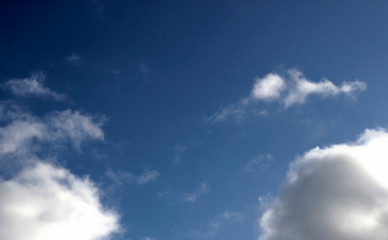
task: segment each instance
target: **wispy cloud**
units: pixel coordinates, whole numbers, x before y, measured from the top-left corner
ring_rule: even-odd
[[[247,164],[245,166],[243,169],[243,171],[248,172],[252,172],[256,170],[260,170],[268,168],[273,160],[273,157],[269,154],[265,154],[267,155],[260,155],[253,159]]]
[[[292,68],[287,70],[284,74],[274,72],[268,74],[262,78],[256,78],[251,91],[249,95],[241,99],[236,103],[231,104],[214,113],[210,116],[206,118],[207,121],[220,122],[230,119],[238,121],[244,120],[248,115],[264,116],[268,114],[267,110],[259,103],[267,103],[274,102],[280,104],[284,110],[294,105],[298,105],[305,104],[310,97],[317,96],[324,98],[332,97],[340,95],[344,95],[348,97],[355,97],[357,93],[366,90],[366,83],[358,80],[351,82],[344,82],[339,86],[325,78],[318,82],[313,82],[306,78],[301,71]]]
[[[21,79],[11,79],[3,84],[2,83],[2,87],[11,91],[14,95],[22,97],[30,97],[34,96],[36,97],[47,98],[59,101],[65,99],[67,95],[57,93],[44,86],[43,83],[45,79],[45,74],[42,72],[35,72],[30,77]]]
[[[93,139],[100,140],[104,140],[104,132],[101,130],[102,120],[98,119],[94,121],[94,117],[82,114],[77,111],[67,110],[59,112],[53,112],[41,118],[25,112],[14,112],[13,108],[7,107],[3,102],[2,107],[3,111],[0,120],[5,120],[8,124],[4,126],[0,126],[0,155],[17,155],[19,156],[33,154],[40,150],[44,146],[54,147],[57,145],[61,145],[66,142],[70,142],[76,149],[80,149],[82,142]]]
[[[201,196],[210,192],[210,187],[206,181],[199,183],[199,188],[193,192],[191,193],[184,193],[182,197],[183,201],[188,202],[193,202],[197,201],[197,199]]]
[[[81,65],[83,62],[82,58],[78,55],[79,54],[74,53],[73,54],[65,58],[66,62],[70,63],[71,64],[76,67]]]
[[[293,239],[304,240],[313,239],[318,240],[335,239],[342,240],[355,239],[359,240],[380,239],[385,239],[388,234],[388,179],[386,174],[388,154],[388,132],[384,129],[371,130],[367,129],[356,142],[334,145],[324,148],[317,147],[307,152],[292,163],[285,182],[278,195],[269,203],[265,200],[266,210],[259,220],[259,224],[262,230],[262,234],[259,239],[264,240]]]
[[[219,232],[226,223],[239,222],[243,221],[243,216],[241,213],[237,212],[226,211],[221,214],[220,214],[215,217],[204,226],[202,230],[196,229],[192,229],[190,232],[193,237],[198,238],[214,238]]]
[[[139,70],[142,75],[146,75],[150,74],[151,71],[148,65],[144,63],[142,63],[138,65]]]
[[[175,165],[181,162],[182,160],[183,155],[186,150],[186,146],[183,146],[178,144],[174,146],[173,150],[174,154],[173,165]]]
[[[108,170],[106,173],[107,177],[113,181],[115,185],[120,186],[124,184],[130,184],[141,185],[146,184],[152,181],[155,181],[159,176],[160,178],[160,173],[156,170],[147,170],[142,174],[138,176],[128,172],[120,170],[121,171],[116,171]]]

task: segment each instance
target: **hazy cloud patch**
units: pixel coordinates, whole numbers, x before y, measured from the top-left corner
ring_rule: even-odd
[[[78,54],[74,53],[73,54],[65,58],[65,61],[70,64],[72,64],[72,65],[77,67],[81,65],[83,62],[82,58],[78,55]],[[95,0],[91,0],[91,2],[95,2],[96,4],[100,1]]]
[[[182,199],[183,201],[192,203],[197,201],[199,197],[210,192],[211,189],[209,185],[206,181],[204,181],[200,183],[198,189],[193,192],[189,193],[187,193],[183,194]]]

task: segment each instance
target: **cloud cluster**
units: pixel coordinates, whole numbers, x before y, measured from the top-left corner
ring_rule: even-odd
[[[270,73],[262,78],[256,78],[252,89],[249,96],[243,98],[238,102],[227,106],[216,112],[206,119],[209,121],[220,122],[230,119],[237,121],[244,119],[248,115],[266,116],[267,112],[266,110],[257,108],[260,102],[277,102],[284,108],[288,108],[295,105],[305,104],[310,97],[314,96],[318,96],[322,98],[335,97],[333,96],[344,95],[350,97],[354,97],[358,92],[366,90],[366,83],[357,80],[352,82],[344,82],[339,86],[337,86],[329,80],[325,78],[318,82],[313,82],[306,78],[302,72],[296,69],[288,69],[285,74],[274,73]]]
[[[119,216],[115,211],[107,209],[101,202],[98,190],[92,182],[87,178],[78,177],[63,167],[53,163],[61,158],[60,154],[65,146],[79,150],[86,141],[104,139],[104,133],[101,128],[104,118],[96,117],[71,110],[56,111],[39,116],[33,114],[11,101],[0,102],[0,225],[0,239],[15,240],[48,240],[55,239],[94,240],[109,239],[115,233],[120,232]],[[22,96],[28,95],[40,97],[47,96],[59,99],[58,95],[42,85],[43,75],[34,75],[30,78],[9,80],[5,85],[15,94]]]
[[[22,97],[36,97],[47,98],[59,101],[65,99],[67,95],[57,93],[44,86],[43,83],[45,79],[44,73],[40,72],[35,72],[30,77],[22,79],[11,79],[3,84],[2,83],[3,88],[10,90],[14,95]]]
[[[340,240],[367,240],[371,239],[382,240],[388,236],[388,179],[387,175],[388,163],[388,133],[384,128],[375,130],[366,130],[356,142],[334,145],[322,149],[318,147],[307,152],[291,164],[287,179],[277,197],[269,204],[259,221],[262,231],[259,240],[308,240],[312,239],[319,240],[335,239]]]

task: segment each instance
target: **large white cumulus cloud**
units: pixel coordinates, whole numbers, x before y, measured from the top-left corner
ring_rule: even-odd
[[[388,132],[382,128],[377,130],[366,130],[356,142],[336,145],[321,149],[317,147],[309,151],[292,163],[285,183],[278,195],[268,207],[259,220],[263,233],[258,240],[371,240],[387,240],[388,231]]]
[[[50,240],[54,239],[59,240],[95,240],[107,237],[113,232],[119,230],[118,217],[114,212],[104,209],[100,203],[96,189],[92,183],[87,179],[78,178],[65,169],[41,162],[37,162],[31,166],[24,169],[16,176],[8,180],[0,180],[0,239],[15,240]]]
[[[48,159],[54,159],[61,160],[61,148],[72,147],[79,150],[86,141],[104,139],[104,133],[101,128],[103,119],[71,110],[57,111],[39,117],[25,110],[13,102],[0,102],[0,240],[11,240],[96,240],[109,239],[112,235],[120,230],[119,215],[103,206],[97,189],[89,179],[75,176],[69,170],[51,163]]]

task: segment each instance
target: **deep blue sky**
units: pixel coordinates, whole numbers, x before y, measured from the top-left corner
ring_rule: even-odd
[[[290,161],[312,147],[353,139],[366,128],[387,125],[388,47],[388,3],[383,1],[170,1],[69,0],[65,1],[3,1],[0,10],[0,81],[5,82],[13,78],[28,78],[32,72],[42,71],[46,74],[45,85],[54,91],[66,94],[68,98],[61,102],[15,98],[4,90],[0,94],[2,100],[13,99],[40,116],[54,110],[72,109],[106,118],[103,128],[105,135],[104,142],[90,143],[81,151],[71,151],[61,154],[60,160],[76,175],[89,175],[105,194],[103,198],[105,203],[119,210],[126,233],[116,239],[139,239],[148,236],[163,240],[204,238],[229,240],[242,239],[257,239],[259,233],[255,222],[260,215],[258,197],[276,193],[285,176]],[[367,84],[367,90],[354,97],[340,96],[325,98],[313,97],[305,103],[284,109],[279,104],[263,102],[259,107],[269,112],[265,117],[250,116],[239,122],[231,120],[220,122],[205,121],[207,117],[249,95],[256,77],[261,78],[271,72],[283,72],[290,68],[298,68],[310,81],[319,82],[323,76],[337,85],[359,79]],[[156,180],[143,185],[123,184],[110,191],[113,184],[107,175],[107,171],[125,171],[139,176],[147,169],[155,169],[161,174]],[[210,188],[193,202],[183,201],[184,195],[199,190],[202,182]],[[243,172],[244,167],[255,158],[262,158],[270,164]],[[230,221],[219,217],[228,210],[239,215]],[[72,55],[80,57],[80,62],[75,64],[65,60]],[[210,227],[212,221],[219,222],[219,228]],[[268,153],[273,159],[265,159]]]

